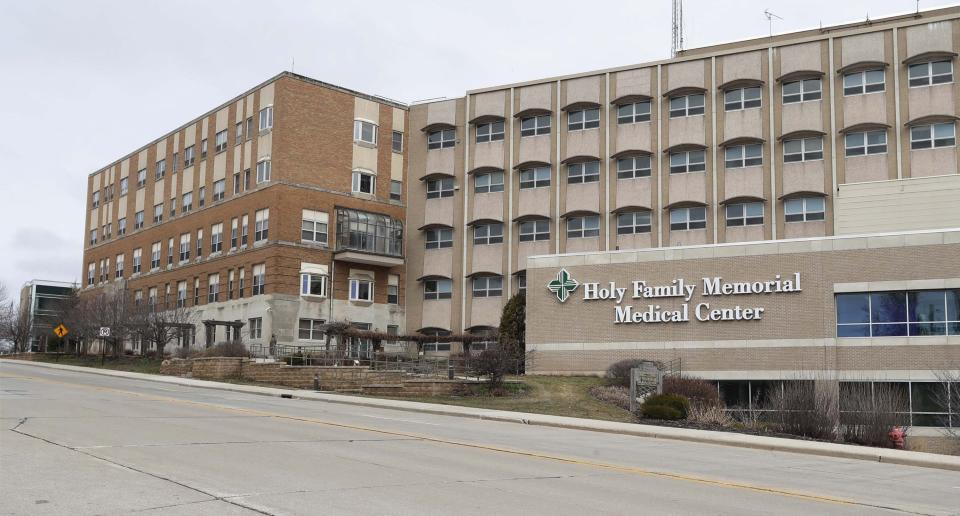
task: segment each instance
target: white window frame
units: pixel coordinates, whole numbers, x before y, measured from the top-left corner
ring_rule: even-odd
[[[491,223],[489,224],[479,224],[474,227],[474,245],[488,245],[503,243],[503,223]]]
[[[315,341],[324,340],[326,334],[322,331],[325,324],[325,320],[321,319],[303,318],[298,318],[298,340],[304,340]],[[306,336],[303,335],[305,331]]]
[[[452,299],[452,280],[444,278],[434,278],[432,279],[427,279],[423,281],[423,292],[424,300],[433,300]]]
[[[259,159],[256,165],[256,183],[259,184],[270,181],[272,173],[272,163],[269,158]]]
[[[617,108],[617,121],[618,125],[625,125],[651,121],[651,102],[648,100],[631,103],[618,105]]]
[[[791,139],[783,141],[783,159],[784,163],[815,161],[823,160],[823,137],[819,136]],[[800,149],[799,152],[788,152],[788,147],[792,146],[795,142],[799,142]],[[814,141],[818,145],[813,145]],[[807,149],[812,146],[812,150]]]
[[[844,135],[845,157],[852,157],[876,154],[883,154],[887,152],[887,134],[886,130],[875,130],[877,131],[854,132],[848,133]],[[871,138],[878,138],[883,141],[876,141],[871,144]]]
[[[580,131],[599,127],[600,112],[599,108],[586,108],[584,109],[572,110],[567,113],[567,125],[568,131]]]
[[[821,221],[825,220],[825,211],[826,203],[824,197],[803,197],[799,198],[789,199],[784,201],[784,218],[786,223],[796,223],[814,221]],[[820,206],[808,206],[812,204]],[[795,209],[799,205],[799,210]]]
[[[211,225],[211,254],[218,253],[222,252],[223,248],[223,222]]]
[[[910,129],[910,140],[911,150],[919,150],[955,146],[956,141],[955,134],[955,122],[944,122],[946,123],[929,124],[913,126]],[[926,132],[926,137],[922,134]]]
[[[215,202],[221,201],[225,198],[225,194],[226,188],[225,179],[221,179],[213,182],[213,192],[212,201]]]
[[[349,300],[357,302],[374,302],[374,281],[366,279],[351,278],[349,281]],[[366,297],[360,297],[361,293],[361,285],[366,285],[368,290]]]
[[[647,155],[641,155],[637,156],[630,156],[617,159],[617,180],[627,180],[651,176],[652,167],[651,162],[651,156]]]
[[[879,68],[848,73],[843,75],[843,96],[849,96],[862,95],[866,94],[884,92],[885,90],[885,69]],[[875,80],[879,76],[880,81]]]
[[[191,237],[190,233],[184,233],[180,235],[179,254],[179,262],[183,263],[189,260],[191,247],[190,242]]]
[[[265,293],[265,264],[254,264],[252,270],[252,287],[251,289],[252,295],[260,295]],[[242,273],[241,275],[241,281],[242,279]]]
[[[705,162],[706,154],[705,150],[689,150],[685,151],[673,152],[669,153],[669,160],[670,174],[692,173],[699,172],[705,172]]]
[[[524,221],[519,224],[519,229],[518,233],[520,242],[541,241],[550,239],[550,221],[547,219],[533,219],[535,220]]]
[[[403,185],[402,181],[395,180],[391,180],[390,187],[390,200],[399,202],[402,201],[402,195]]]
[[[315,244],[328,245],[329,239],[329,216],[326,212],[311,210],[303,210],[301,224],[301,241]],[[322,235],[322,239],[318,238],[318,235]],[[309,232],[310,238],[306,237]]]
[[[455,129],[438,129],[440,130],[431,131],[428,135],[428,150],[440,149],[454,147],[456,140],[456,133]]]
[[[453,240],[453,228],[429,228],[424,231],[425,235],[425,249],[431,249],[452,248]]]
[[[747,86],[745,87],[728,90],[724,92],[724,108],[726,112],[737,111],[762,107],[762,89],[758,86]]]
[[[760,225],[762,226],[764,222],[764,206],[762,202],[744,202],[742,203],[733,203],[725,205],[725,218],[727,227],[736,227]]]
[[[150,270],[157,270],[160,268],[161,254],[161,242],[154,242],[151,246],[151,257]]]
[[[328,295],[329,277],[324,274],[304,272],[301,272],[300,277],[300,295],[302,296],[326,298]],[[313,293],[313,287],[318,282],[320,293]]]
[[[908,84],[910,88],[919,87],[925,87],[940,84],[948,84],[953,82],[953,61],[949,59],[945,60],[936,60],[912,64],[908,66]],[[943,72],[933,73],[933,69],[934,65],[946,63],[949,65],[949,72]],[[921,74],[914,75],[915,71]]]
[[[567,184],[573,184],[599,182],[600,178],[600,162],[595,160],[576,163],[567,164]]]
[[[476,127],[476,143],[486,143],[496,141],[502,141],[504,138],[504,131],[505,121],[493,121],[493,122],[477,124]]]
[[[255,318],[249,318],[248,321],[250,330],[249,331],[249,338],[252,340],[257,340],[262,339],[262,317],[257,317]]]
[[[820,100],[822,97],[822,78],[811,78],[787,82],[782,85],[782,104],[788,104]],[[798,85],[798,91],[788,93],[788,89],[793,89],[793,85]]]
[[[670,210],[670,231],[682,231],[706,229],[706,207],[686,207],[674,208]]]
[[[529,189],[546,187],[550,187],[552,172],[551,167],[547,166],[536,167],[520,170],[519,179],[519,189]]]
[[[488,172],[486,173],[479,173],[474,176],[474,193],[489,193],[504,192],[504,172]]]
[[[449,197],[453,197],[455,192],[455,182],[453,177],[439,177],[427,181],[427,186],[426,199],[433,199]]]
[[[393,130],[391,137],[391,148],[392,152],[399,153],[403,153],[404,137],[404,133],[400,131]]]
[[[374,195],[376,191],[376,174],[368,171],[358,170],[354,170],[352,174],[352,192],[368,195]],[[369,178],[369,191],[363,190],[364,179]]]
[[[494,276],[482,276],[474,277],[472,281],[472,297],[476,298],[491,297],[501,297],[503,292],[503,280],[502,276]]]
[[[220,131],[215,134],[215,154],[226,150],[228,142],[228,130],[225,129]]]
[[[274,119],[273,106],[269,105],[260,110],[258,115],[259,119],[259,131],[262,132],[273,128]]]
[[[354,141],[375,146],[378,144],[378,125],[371,121],[360,119],[354,119]]]
[[[750,167],[753,166],[761,166],[763,163],[763,145],[760,143],[750,143],[752,144],[732,145],[725,148],[725,168],[729,169]]]
[[[269,240],[269,208],[264,208],[255,212],[254,244],[255,244]]]
[[[637,211],[635,212],[626,212],[617,214],[617,235],[650,233],[652,230],[652,217],[650,211]]]
[[[600,233],[600,217],[597,215],[587,215],[583,216],[571,217],[567,219],[567,239],[599,237]]]
[[[550,134],[551,130],[552,116],[551,114],[545,114],[521,118],[521,138]]]
[[[669,118],[678,118],[694,116],[703,116],[705,113],[705,93],[694,93],[692,94],[670,97],[668,106],[669,108]]]

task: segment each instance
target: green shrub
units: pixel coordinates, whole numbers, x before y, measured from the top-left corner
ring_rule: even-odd
[[[644,418],[664,420],[679,420],[684,418],[678,410],[673,407],[665,405],[649,405],[645,403],[641,407],[641,413]]]
[[[673,394],[657,394],[649,397],[644,401],[641,407],[642,412],[646,417],[646,408],[657,406],[667,407],[675,411],[679,416],[673,419],[682,419],[686,418],[690,407],[689,400],[681,395]]]
[[[609,385],[621,386],[629,388],[630,384],[630,373],[631,369],[638,367],[645,361],[641,359],[626,359],[617,362],[609,366],[604,377]]]

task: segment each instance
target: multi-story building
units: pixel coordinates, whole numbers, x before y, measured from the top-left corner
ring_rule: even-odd
[[[346,319],[377,330],[431,333],[482,331],[497,325],[506,298],[525,287],[528,258],[537,255],[708,245],[960,226],[958,155],[955,124],[960,96],[953,70],[960,45],[960,8],[950,8],[683,51],[673,59],[468,91],[465,97],[405,106],[285,72],[90,176],[84,283],[93,288],[120,281],[147,302],[196,306],[205,320],[243,322],[251,342],[315,340],[318,322]]]
[[[83,279],[86,288],[124,286],[138,302],[196,308],[198,322],[205,321],[207,329],[196,341],[204,345],[234,337],[228,333],[242,323],[244,339],[252,344],[320,339],[319,327],[325,320],[348,320],[363,327],[385,331],[404,331],[403,224],[407,106],[386,99],[367,95],[284,72],[114,162],[89,176]]]
[[[32,280],[23,285],[20,292],[21,313],[27,315],[30,323],[28,351],[39,352],[48,350],[48,342],[53,338],[53,330],[60,322],[57,318],[61,308],[60,302],[73,296],[79,285],[59,281],[39,280]]]

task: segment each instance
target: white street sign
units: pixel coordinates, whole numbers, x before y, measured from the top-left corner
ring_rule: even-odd
[[[99,330],[99,337],[110,337],[111,333],[111,331],[110,327],[100,327]]]

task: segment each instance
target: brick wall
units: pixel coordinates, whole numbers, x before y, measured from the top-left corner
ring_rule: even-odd
[[[192,360],[192,374],[194,378],[207,379],[214,379],[237,378],[241,376],[242,366],[244,359],[237,357],[215,357],[211,358],[196,358]]]

